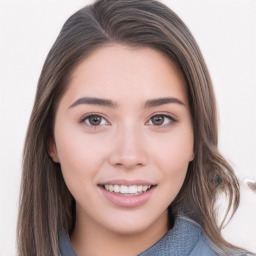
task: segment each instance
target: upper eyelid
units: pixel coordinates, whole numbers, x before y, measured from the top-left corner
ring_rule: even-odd
[[[168,117],[177,121],[178,121],[178,117],[175,115],[168,112],[169,113],[162,111],[164,112],[159,111],[161,112],[156,112],[152,114],[147,117],[147,122],[153,117],[158,115],[162,115],[163,116]]]

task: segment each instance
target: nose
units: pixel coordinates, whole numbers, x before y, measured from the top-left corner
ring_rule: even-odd
[[[114,166],[118,166],[127,169],[133,169],[140,166],[144,166],[147,164],[148,160],[147,150],[145,142],[141,133],[138,129],[131,128],[126,128],[121,130],[116,134],[111,152],[109,158],[109,163]]]

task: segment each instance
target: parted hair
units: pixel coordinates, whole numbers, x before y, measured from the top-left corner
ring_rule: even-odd
[[[48,153],[48,145],[53,136],[54,121],[59,102],[66,90],[72,73],[79,63],[98,49],[107,45],[116,44],[121,44],[133,47],[147,47],[157,50],[166,56],[176,65],[183,75],[185,80],[193,124],[194,136],[194,159],[189,165],[184,183],[178,195],[168,208],[170,228],[177,214],[183,214],[199,223],[210,240],[219,248],[236,248],[222,238],[221,231],[226,215],[221,223],[217,214],[216,201],[221,194],[225,195],[228,200],[227,211],[232,216],[238,207],[240,195],[238,181],[231,167],[218,151],[218,135],[216,105],[212,82],[205,62],[198,46],[190,31],[180,18],[171,10],[162,3],[152,0],[100,0],[83,8],[74,14],[67,20],[62,28],[45,61],[39,80],[34,104],[25,140],[23,159],[23,166],[17,230],[18,256],[25,256],[35,255],[40,256],[57,256],[59,252],[58,245],[58,237],[61,230],[71,234],[75,223],[75,201],[65,184],[59,164],[53,162]]]

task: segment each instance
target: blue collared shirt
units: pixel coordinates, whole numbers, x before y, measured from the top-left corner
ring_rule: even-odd
[[[198,256],[211,256],[224,255],[221,251],[208,240],[202,229],[198,224],[191,220],[181,216],[176,218],[175,223],[173,228],[154,245],[138,255],[139,256]],[[76,256],[76,255],[73,249],[69,238],[67,234],[62,233],[60,236],[60,241],[59,245],[61,256]],[[233,252],[229,255],[238,255],[242,256],[247,254]]]

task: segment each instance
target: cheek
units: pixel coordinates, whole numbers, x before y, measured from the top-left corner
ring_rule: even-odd
[[[58,155],[63,175],[67,183],[67,185],[75,183],[83,185],[89,180],[93,182],[93,179],[97,173],[104,161],[105,157],[105,152],[100,139],[96,139],[92,136],[89,136],[76,129],[68,127],[62,127],[62,129],[58,129],[58,133],[56,133],[55,139],[57,147]]]
[[[161,171],[162,180],[164,180],[163,184],[162,184],[166,194],[169,195],[167,200],[170,202],[174,200],[180,189],[184,181],[187,171],[189,163],[191,159],[191,154],[193,154],[193,132],[185,127],[184,126],[184,130],[180,129],[165,137],[162,138],[156,146],[157,142],[155,142],[154,152],[150,153],[154,156],[154,161]]]
[[[188,164],[191,160],[191,156],[193,155],[193,132],[185,126],[183,129],[178,129],[173,131],[173,133],[168,134],[165,136],[161,137],[158,141],[154,141],[154,147],[151,147],[155,150],[152,153],[159,165],[161,165],[163,170],[171,170],[167,173],[181,173],[179,172],[185,169],[186,172]]]

